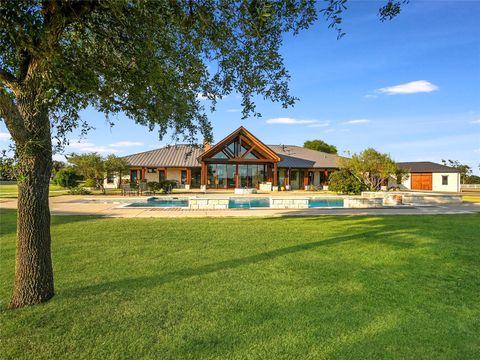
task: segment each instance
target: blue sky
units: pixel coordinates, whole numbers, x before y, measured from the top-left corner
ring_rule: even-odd
[[[381,23],[376,15],[380,1],[349,1],[349,8],[345,15],[343,28],[348,34],[338,41],[335,32],[327,28],[327,23],[320,19],[311,29],[295,37],[287,35],[281,51],[291,75],[291,92],[301,100],[292,108],[284,109],[278,104],[262,101],[256,104],[264,117],[240,120],[240,101],[236,95],[230,95],[219,103],[216,112],[209,114],[216,142],[242,124],[267,144],[303,144],[305,140],[322,139],[337,146],[341,154],[345,151],[357,152],[369,146],[388,153],[397,161],[440,161],[444,158],[455,159],[472,166],[478,175],[480,159],[480,1],[414,1],[405,6],[398,19]],[[73,141],[67,151],[96,151],[121,155],[152,149],[171,143],[171,138],[158,141],[158,135],[119,114],[115,127],[109,128],[103,115],[89,109],[81,114],[96,127],[81,143]],[[0,123],[0,147],[5,149],[9,142],[4,123]],[[72,134],[71,138],[76,139],[79,134]]]

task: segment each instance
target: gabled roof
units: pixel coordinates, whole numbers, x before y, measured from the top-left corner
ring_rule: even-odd
[[[258,151],[263,153],[267,155],[270,159],[278,162],[282,159],[278,154],[262,142],[246,129],[242,125],[240,127],[216,144],[199,156],[198,159],[200,161],[211,157],[222,150],[222,148],[226,146],[232,142],[240,136],[244,136],[247,140],[252,142],[255,146]]]
[[[413,173],[459,173],[462,172],[458,169],[440,164],[432,162],[398,162],[399,167]]]
[[[278,167],[297,168],[338,168],[339,165],[338,161],[340,157],[336,155],[309,149],[294,145],[268,145],[270,148],[282,157],[282,161],[278,163]]]
[[[200,165],[196,158],[204,151],[202,147],[185,144],[180,144],[178,145],[173,145],[153,150],[135,154],[124,157],[131,166],[152,167],[197,167]]]

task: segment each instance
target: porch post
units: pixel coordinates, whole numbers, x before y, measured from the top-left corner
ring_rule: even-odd
[[[285,180],[285,185],[288,186],[290,185],[290,168],[287,168],[285,172],[286,173],[285,177],[286,175]]]
[[[191,168],[187,168],[186,171],[186,183],[187,185],[191,185]]]
[[[310,185],[309,183],[308,170],[306,169],[304,169],[304,186],[306,186]]]
[[[236,167],[236,172],[235,179],[236,183],[235,187],[238,188],[239,188],[239,171],[238,164],[236,164],[235,169]]]
[[[329,186],[328,185],[329,181],[328,182],[329,172],[327,169],[324,171],[325,177],[325,185]]]
[[[277,167],[277,163],[275,161],[274,165],[273,176],[273,186],[277,186],[277,175],[278,171]]]
[[[206,167],[204,162],[202,160],[201,165],[201,176],[200,178],[202,187],[204,185],[206,185]]]

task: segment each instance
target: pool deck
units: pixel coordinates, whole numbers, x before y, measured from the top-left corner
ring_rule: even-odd
[[[321,216],[328,215],[422,215],[445,214],[465,214],[480,213],[480,203],[465,202],[461,204],[445,206],[400,207],[361,209],[333,208],[329,209],[255,209],[202,210],[196,210],[176,208],[122,208],[119,204],[101,203],[103,197],[99,196],[90,197],[70,195],[66,196],[50,197],[50,207],[52,215],[84,215],[114,217],[253,217]],[[15,209],[17,205],[17,199],[0,199],[0,209]],[[132,200],[139,200],[143,197],[131,197]],[[125,201],[130,198],[121,198]],[[88,200],[94,200],[90,204]]]

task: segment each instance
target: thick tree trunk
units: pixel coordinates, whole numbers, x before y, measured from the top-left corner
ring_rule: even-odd
[[[16,146],[18,157],[18,209],[16,255],[15,285],[10,307],[15,308],[36,304],[49,300],[54,294],[53,274],[51,256],[50,214],[48,199],[48,195],[52,164],[52,154],[50,130],[47,112],[43,112],[40,115],[36,113],[28,119],[30,137],[24,142],[17,142]]]

